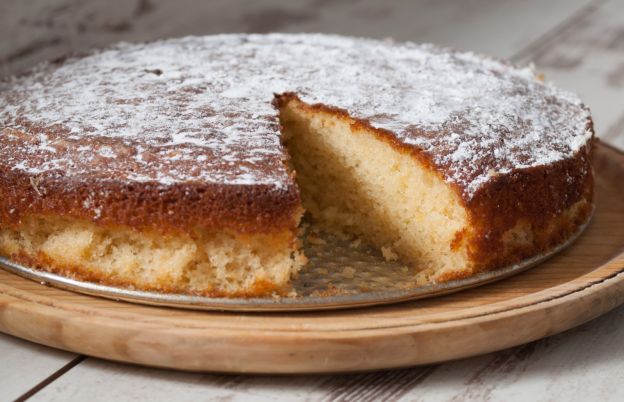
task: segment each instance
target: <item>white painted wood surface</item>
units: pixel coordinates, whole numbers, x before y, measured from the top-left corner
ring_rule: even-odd
[[[356,0],[343,2],[316,0],[246,2],[242,1],[164,0],[109,1],[43,0],[24,2],[11,0],[0,5],[0,75],[23,71],[34,63],[75,50],[105,45],[120,40],[148,40],[163,37],[224,32],[317,31],[438,43],[509,58],[521,63],[534,61],[538,69],[558,85],[579,93],[593,110],[599,136],[624,148],[624,0],[555,0],[546,2],[538,0],[392,1]],[[624,388],[619,386],[624,379],[624,311],[622,307],[580,328],[531,344],[493,354],[441,365],[388,372],[343,376],[282,378],[203,375],[133,367],[88,358],[34,394],[34,400],[54,401],[79,400],[278,400],[434,400],[624,400]],[[0,400],[10,400],[22,395],[71,361],[75,356],[28,343],[0,334]]]
[[[559,86],[576,92],[592,110],[597,134],[603,139],[624,148],[624,0],[608,0],[596,2],[576,13],[573,17],[556,27],[541,40],[528,47],[516,57],[516,61],[525,62],[533,61],[540,72],[545,73],[545,77]]]
[[[19,397],[64,366],[77,355],[55,350],[6,335],[0,333],[0,400],[11,400]]]
[[[215,0],[208,2],[201,0],[109,0],[105,1],[43,0],[24,2],[12,1],[0,3],[0,37],[11,39],[0,41],[0,75],[22,71],[36,62],[63,55],[69,51],[83,50],[123,40],[140,41],[194,34],[211,34],[227,32],[324,32],[422,42],[430,42],[487,53],[495,56],[510,57],[589,4],[591,0],[551,0],[547,2],[536,0],[419,0],[415,1],[397,0],[378,1],[370,0],[335,1],[329,0],[265,0],[258,2],[239,0]]]

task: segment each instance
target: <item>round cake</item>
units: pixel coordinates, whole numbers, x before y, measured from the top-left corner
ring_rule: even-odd
[[[593,134],[590,112],[576,96],[544,82],[530,69],[470,53],[432,46],[314,34],[196,36],[143,44],[119,44],[111,48],[41,64],[27,74],[0,82],[0,254],[14,261],[80,279],[139,289],[223,296],[260,296],[288,292],[290,278],[306,263],[298,238],[298,227],[304,211],[320,226],[361,238],[418,268],[417,282],[445,281],[500,267],[549,250],[569,238],[588,220],[592,210],[593,175],[590,162]]]

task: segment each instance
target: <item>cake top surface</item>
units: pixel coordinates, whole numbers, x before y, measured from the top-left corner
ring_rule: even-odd
[[[446,180],[458,185],[468,199],[495,174],[552,163],[573,156],[592,136],[589,112],[575,95],[538,80],[530,68],[522,69],[487,57],[430,46],[315,34],[272,34],[268,35],[224,35],[175,39],[145,44],[120,44],[107,50],[38,66],[29,75],[0,82],[0,126],[5,128],[0,141],[0,159],[15,169],[35,175],[41,174],[154,183],[166,186],[181,182],[198,181],[217,184],[262,185],[282,191],[293,182],[283,162],[286,153],[280,143],[278,114],[272,102],[276,93],[295,92],[303,102],[318,103],[346,110],[354,118],[368,120],[373,127],[387,130],[402,143],[422,150],[444,173]]]

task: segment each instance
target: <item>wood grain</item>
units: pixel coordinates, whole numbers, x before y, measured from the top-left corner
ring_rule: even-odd
[[[323,313],[263,314],[235,314],[198,312],[140,306],[89,297],[49,288],[4,272],[0,273],[0,330],[32,341],[97,357],[146,365],[201,371],[268,373],[298,373],[356,371],[400,367],[450,360],[498,350],[545,337],[582,323],[612,309],[624,301],[624,210],[618,186],[624,179],[624,155],[606,146],[600,146],[596,155],[597,185],[597,210],[593,222],[573,247],[534,269],[505,281],[444,297],[383,307]]]

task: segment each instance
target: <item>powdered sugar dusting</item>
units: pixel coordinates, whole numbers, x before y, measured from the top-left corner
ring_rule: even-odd
[[[307,34],[276,34],[268,35],[227,35],[185,38],[138,45],[123,44],[87,57],[68,60],[59,66],[44,65],[26,77],[4,83],[0,101],[0,125],[32,134],[26,139],[7,129],[0,147],[0,156],[15,168],[35,174],[54,172],[67,176],[78,176],[87,171],[98,178],[160,183],[166,185],[194,180],[224,184],[266,184],[280,189],[292,183],[283,161],[285,154],[280,144],[277,112],[271,103],[275,93],[296,92],[303,101],[343,108],[354,117],[369,120],[373,126],[391,131],[398,139],[429,154],[435,164],[444,169],[447,181],[458,184],[469,198],[494,174],[556,162],[577,152],[593,134],[587,127],[589,112],[574,95],[538,81],[530,69],[519,69],[504,63],[472,54],[443,50],[433,46]]]

